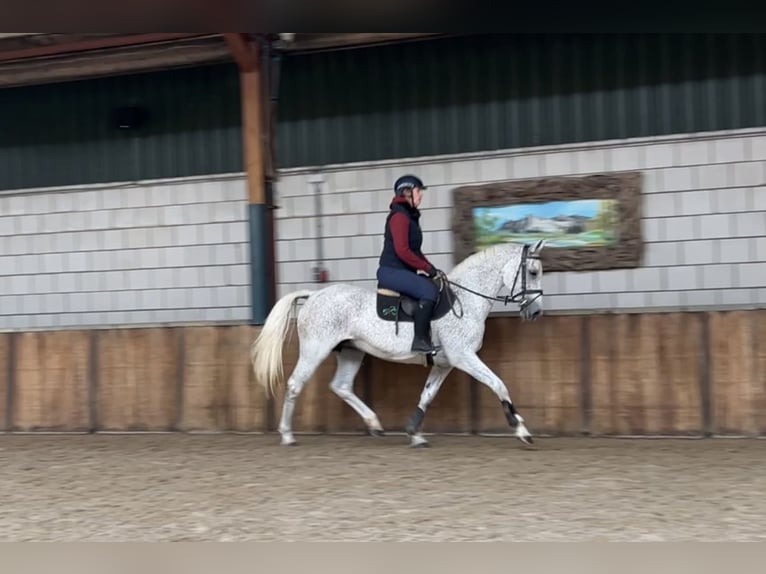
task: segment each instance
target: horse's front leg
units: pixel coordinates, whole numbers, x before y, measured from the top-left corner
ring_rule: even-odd
[[[426,411],[438,392],[442,384],[454,367],[441,367],[433,366],[429,374],[421,393],[418,405],[406,426],[405,429],[411,441],[410,447],[421,447],[428,446],[428,442],[422,435],[421,430],[422,424]]]
[[[452,361],[455,367],[465,372],[479,382],[490,388],[500,400],[509,425],[515,429],[515,436],[524,443],[530,446],[533,442],[531,434],[526,427],[523,419],[516,410],[506,385],[475,353],[467,353]]]

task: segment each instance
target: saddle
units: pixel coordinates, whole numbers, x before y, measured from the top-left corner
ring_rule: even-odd
[[[377,316],[386,321],[397,323],[397,335],[399,322],[414,322],[414,315],[418,305],[417,300],[405,294],[377,285]],[[439,287],[436,303],[433,310],[431,321],[436,320],[446,315],[452,308],[452,303],[456,298],[454,292],[446,282],[434,281]]]

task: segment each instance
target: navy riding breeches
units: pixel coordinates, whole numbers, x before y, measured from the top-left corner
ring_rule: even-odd
[[[416,299],[423,299],[436,302],[438,294],[438,289],[435,283],[430,279],[424,276],[419,275],[415,272],[404,269],[382,266],[377,270],[377,278],[380,286],[389,289],[405,294]]]

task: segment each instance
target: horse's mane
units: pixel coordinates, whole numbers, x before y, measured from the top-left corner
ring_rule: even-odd
[[[508,242],[493,245],[475,252],[464,259],[454,267],[450,273],[451,275],[460,276],[472,270],[478,266],[483,266],[489,261],[498,264],[498,269],[504,265],[513,252],[521,249],[522,245],[512,242]]]

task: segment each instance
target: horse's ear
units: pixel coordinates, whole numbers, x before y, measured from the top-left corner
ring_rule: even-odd
[[[532,254],[536,254],[540,252],[544,246],[546,240],[544,239],[540,239],[531,247],[530,252]]]

